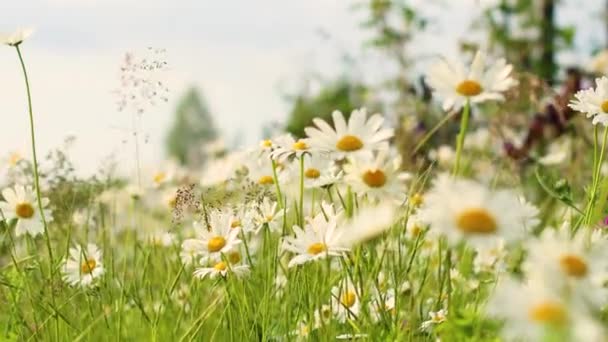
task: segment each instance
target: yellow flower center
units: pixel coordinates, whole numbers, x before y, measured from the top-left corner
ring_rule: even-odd
[[[366,184],[370,187],[374,188],[378,188],[384,186],[386,182],[386,177],[385,173],[381,170],[368,170],[363,174],[362,178],[365,184]]]
[[[556,325],[565,323],[567,320],[567,313],[564,307],[559,303],[548,301],[544,301],[532,307],[529,312],[529,316],[531,320],[540,323],[556,324]]]
[[[154,175],[153,180],[155,184],[159,184],[163,182],[166,178],[166,173],[162,172],[159,172]]]
[[[345,307],[349,308],[353,306],[356,302],[356,294],[352,291],[348,291],[343,294],[342,293],[341,302]]]
[[[265,176],[260,177],[258,180],[258,184],[263,185],[270,185],[274,183],[274,180],[272,176],[265,175]]]
[[[421,226],[417,224],[416,224],[411,227],[410,231],[412,235],[413,236],[415,237],[419,235],[423,230]]]
[[[219,262],[213,266],[214,269],[218,271],[222,271],[226,270],[227,266],[225,262],[221,261]]]
[[[231,264],[235,264],[239,262],[241,260],[241,256],[239,252],[233,252],[228,255],[228,259]]]
[[[419,193],[417,193],[413,195],[410,200],[411,204],[416,207],[420,206],[423,202],[423,196]]]
[[[31,218],[34,214],[34,209],[32,205],[29,203],[26,202],[22,203],[18,203],[16,206],[15,211],[16,215],[20,218],[27,219]]]
[[[306,178],[312,179],[316,179],[320,177],[320,173],[321,174],[319,170],[315,168],[310,168],[306,170],[304,174]]]
[[[362,148],[363,147],[363,143],[358,137],[351,135],[344,135],[336,144],[336,148],[342,151],[349,152],[356,151]]]
[[[238,228],[242,226],[242,224],[240,220],[238,219],[234,219],[236,220],[232,220],[231,225],[230,223],[231,228]]]
[[[608,100],[605,100],[603,103],[602,101],[601,108],[604,113],[608,113]]]
[[[174,209],[177,203],[177,198],[176,196],[172,196],[167,199],[167,203],[169,207],[169,208]]]
[[[292,148],[295,150],[306,150],[308,149],[308,145],[303,141],[301,140],[299,140],[293,144]]]
[[[464,233],[471,234],[489,234],[494,233],[497,229],[497,224],[493,215],[485,209],[481,208],[470,208],[460,213],[456,218],[456,224],[458,229]]]
[[[270,139],[266,139],[261,142],[261,146],[265,148],[269,148],[272,147],[272,141]]]
[[[327,246],[323,243],[318,242],[310,245],[307,250],[308,254],[315,255],[317,255],[327,250]]]
[[[480,83],[476,81],[472,80],[466,80],[462,82],[456,87],[456,91],[460,94],[467,97],[470,97],[478,95],[483,91],[482,87]]]
[[[9,158],[8,163],[9,161],[9,165],[13,167],[17,165],[17,163],[23,159],[21,155],[20,154],[15,152],[10,155]]]
[[[95,259],[91,258],[82,263],[81,266],[81,273],[84,274],[91,274],[95,268],[97,264]]]
[[[207,247],[209,252],[217,252],[221,250],[226,244],[226,240],[222,237],[221,236],[217,236],[212,238],[208,241]]]
[[[578,278],[582,278],[587,274],[588,268],[586,262],[580,257],[576,255],[571,254],[567,254],[560,258],[560,265],[563,271],[570,276]]]

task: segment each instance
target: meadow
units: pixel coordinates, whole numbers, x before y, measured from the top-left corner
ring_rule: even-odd
[[[138,137],[135,133],[133,166],[136,176],[131,178],[106,170],[86,178],[77,173],[62,148],[41,157],[35,138],[46,127],[36,126],[35,94],[30,93],[27,62],[28,29],[1,35],[2,53],[14,53],[25,83],[10,86],[23,88],[28,100],[20,120],[29,120],[32,158],[9,154],[0,200],[0,341],[315,341],[346,340],[395,341],[607,341],[608,259],[608,166],[606,155],[608,132],[608,52],[598,53],[590,70],[569,69],[550,86],[541,76],[520,70],[504,57],[478,49],[463,54],[459,60],[436,58],[426,71],[422,95],[400,107],[420,114],[424,121],[406,117],[396,123],[375,110],[375,105],[347,110],[332,108],[309,120],[300,132],[276,131],[252,145],[232,150],[218,140],[204,145],[204,163],[194,168],[173,159],[144,169],[137,157]],[[122,83],[136,82],[143,100],[164,100],[164,84],[126,77]],[[128,109],[134,97],[119,93],[119,107]],[[148,71],[164,68],[162,63],[145,65]]]

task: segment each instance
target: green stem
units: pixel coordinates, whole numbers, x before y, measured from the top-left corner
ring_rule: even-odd
[[[37,202],[43,224],[46,242],[50,261],[50,269],[52,274],[53,257],[48,230],[47,223],[42,204],[41,197],[37,156],[35,136],[35,128],[33,114],[30,86],[25,64],[18,44],[15,47],[17,51],[25,81],[27,93],[30,128],[31,143],[32,147],[33,165],[35,189],[37,197]]]
[[[34,177],[34,181],[38,208],[44,229],[45,240],[49,258],[49,281],[52,281],[54,275],[53,268],[54,263],[53,258],[53,254],[51,246],[47,223],[42,203],[40,187],[38,164],[35,135],[35,127],[33,113],[31,93],[28,75],[21,51],[19,45],[15,45],[21,66],[25,82],[27,95],[30,127],[30,132],[32,152]],[[53,305],[55,305],[55,298],[54,291],[51,285],[51,296]],[[55,333],[58,334],[58,326],[56,323],[55,328]],[[55,311],[55,316],[57,319],[57,315]]]
[[[592,212],[595,205],[596,195],[599,184],[600,173],[605,151],[607,140],[608,142],[608,127],[605,127],[602,139],[602,143],[600,151],[599,157],[595,163],[595,167],[593,175],[592,186],[591,191],[584,222],[587,224],[591,223]]]
[[[453,170],[453,175],[458,176],[460,165],[461,156],[467,130],[470,112],[470,102],[468,98],[463,108],[463,112],[462,114],[459,133],[457,137],[456,158]]]
[[[305,166],[304,158],[305,155],[303,153],[300,157],[300,182],[299,187],[300,185],[299,208],[299,216],[300,226],[303,227],[304,221],[303,207],[304,193],[304,164]]]
[[[271,159],[272,167],[274,182],[276,189],[278,200],[279,208],[282,209],[284,208],[283,199],[283,198],[280,187],[277,170],[277,165],[274,159]]]

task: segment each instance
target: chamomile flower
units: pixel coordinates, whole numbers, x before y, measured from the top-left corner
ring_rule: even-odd
[[[292,267],[332,256],[340,256],[349,249],[342,246],[343,231],[337,227],[337,221],[335,217],[328,217],[327,220],[323,213],[319,213],[313,218],[307,218],[306,226],[303,228],[296,226],[292,227],[296,236],[288,236],[284,238],[283,245],[284,250],[294,253],[295,255],[289,262],[288,267]]]
[[[596,86],[595,88],[591,88],[578,91],[575,95],[575,99],[570,102],[569,107],[575,110],[586,114],[587,118],[593,117],[592,124],[595,125],[600,122],[603,126],[608,126],[608,77],[604,76],[595,80]]]
[[[535,281],[521,284],[507,277],[499,283],[495,293],[488,303],[487,312],[492,316],[505,319],[502,333],[507,340],[540,341],[548,337],[547,333],[558,334],[563,337],[563,341],[604,341],[596,337],[605,336],[604,329],[592,319],[587,309],[578,302],[568,300],[566,296],[558,294],[547,284],[540,281]]]
[[[282,162],[276,161],[274,171],[270,157],[263,157],[251,156],[244,162],[248,172],[247,175],[251,181],[260,185],[270,187],[274,186],[275,180],[274,174],[276,171],[277,178],[280,184],[282,184],[287,181],[288,172],[285,172],[287,165],[286,165],[289,161]]]
[[[301,139],[295,140],[292,135],[287,134],[274,139],[273,144],[273,149],[270,155],[272,158],[282,162],[292,156],[295,156],[300,159],[302,155],[310,151],[310,146],[307,139]]]
[[[264,197],[263,201],[259,205],[256,212],[253,215],[254,228],[254,233],[258,232],[266,225],[271,231],[276,232],[280,230],[283,224],[283,218],[284,212],[278,206],[278,202],[274,201],[267,197]]]
[[[311,188],[317,188],[336,183],[341,180],[343,174],[337,167],[332,159],[328,158],[327,154],[315,153],[313,154],[308,154],[304,156],[304,187],[308,189]],[[299,179],[301,171],[299,163],[292,163],[289,171],[293,174],[288,178],[293,179]]]
[[[360,296],[360,292],[349,279],[345,279],[337,286],[333,287],[331,292],[333,299],[332,311],[336,317],[340,322],[344,322],[348,319],[352,319],[357,317],[361,309]]]
[[[448,313],[446,309],[440,309],[439,311],[433,312],[434,311],[429,312],[429,315],[430,319],[423,322],[422,323],[420,328],[424,331],[431,331],[434,326],[442,323],[446,321],[447,319],[447,315]]]
[[[207,267],[200,267],[195,270],[193,275],[197,278],[201,279],[208,278],[214,279],[219,276],[223,277],[232,276],[239,278],[243,277],[249,274],[250,270],[249,265],[239,264],[234,264],[221,260],[220,260]]]
[[[401,161],[400,157],[391,157],[386,149],[374,155],[370,154],[365,154],[358,158],[349,158],[349,162],[344,167],[345,174],[344,181],[352,187],[353,191],[362,196],[367,195],[371,200],[376,201],[388,199],[392,199],[398,202],[404,202],[406,198],[404,180],[408,178],[408,174],[400,171]]]
[[[17,185],[13,188],[7,188],[2,191],[4,201],[0,201],[0,209],[4,218],[9,221],[13,219],[17,219],[15,230],[15,235],[20,236],[27,233],[31,236],[35,236],[44,232],[44,225],[42,220],[42,216],[39,209],[36,195],[32,188],[28,186]],[[46,220],[51,222],[51,211],[48,209],[43,209]],[[49,203],[48,198],[41,198],[43,208],[47,207]]]
[[[89,243],[85,249],[80,246],[69,249],[69,256],[66,260],[63,266],[63,280],[71,286],[76,286],[89,287],[94,281],[94,280],[104,274],[104,269],[102,259],[102,253],[95,244]]]
[[[500,59],[494,62],[487,62],[485,53],[479,50],[476,54],[470,67],[467,71],[463,64],[456,62],[451,63],[443,60],[432,66],[428,78],[428,84],[443,101],[443,109],[447,111],[451,109],[458,110],[468,101],[472,103],[479,103],[491,100],[496,100],[500,101],[504,99],[503,93],[519,83],[511,75],[512,65],[506,63],[505,59]]]
[[[197,222],[194,223],[198,236],[196,239],[188,239],[183,242],[181,255],[183,261],[192,262],[191,257],[202,257],[201,262],[205,262],[210,259],[216,260],[221,258],[221,254],[226,254],[232,250],[242,242],[239,238],[239,228],[233,228],[231,225],[231,215],[227,213],[219,211],[211,211],[208,215],[209,226],[203,223]]]
[[[605,303],[608,296],[608,289],[604,286],[608,280],[608,261],[606,253],[607,248],[606,239],[590,246],[587,242],[585,234],[579,233],[570,238],[569,227],[563,227],[559,230],[545,229],[539,238],[532,239],[527,243],[528,256],[522,267],[530,279],[541,278],[543,282],[552,286],[558,291],[579,297],[598,307]]]
[[[33,28],[26,28],[24,29],[19,29],[14,31],[10,33],[0,33],[0,43],[5,44],[11,46],[17,46],[19,45],[33,34],[34,30]]]
[[[375,114],[367,119],[367,113],[365,109],[353,110],[347,123],[342,113],[338,111],[333,111],[332,116],[335,129],[331,127],[328,123],[318,118],[312,120],[317,127],[308,127],[304,129],[309,139],[309,144],[312,150],[323,152],[330,152],[334,158],[340,159],[346,156],[365,151],[375,151],[388,148],[388,141],[393,135],[393,129],[387,128],[382,128],[385,119],[379,114]]]
[[[536,222],[529,205],[521,201],[517,194],[510,190],[500,190],[494,191],[481,184],[470,180],[454,179],[445,173],[436,178],[433,188],[425,196],[425,200],[418,212],[419,218],[430,225],[431,230],[446,236],[452,245],[463,239],[478,247],[493,245],[499,239],[503,239],[508,243],[523,237],[528,229]]]

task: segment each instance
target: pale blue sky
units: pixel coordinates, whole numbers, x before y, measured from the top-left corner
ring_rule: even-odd
[[[229,142],[239,136],[247,143],[258,141],[263,123],[284,119],[289,106],[281,97],[281,92],[297,89],[303,76],[316,71],[328,76],[350,73],[368,80],[375,80],[392,71],[377,56],[362,52],[361,44],[366,35],[357,27],[361,14],[350,9],[355,1],[337,0],[255,0],[227,1],[185,0],[5,0],[0,7],[0,31],[8,31],[21,26],[35,26],[38,32],[22,46],[30,69],[41,150],[59,145],[66,135],[76,135],[77,141],[72,153],[77,166],[88,172],[95,170],[101,158],[115,152],[119,161],[131,166],[131,145],[123,142],[129,138],[130,116],[116,111],[112,90],[118,87],[118,69],[124,53],[150,46],[166,48],[170,69],[167,76],[171,91],[170,102],[146,113],[143,118],[144,131],[150,138],[141,150],[145,163],[150,164],[162,159],[162,143],[176,100],[188,85],[197,85],[203,90],[218,126]],[[14,150],[29,152],[24,91],[15,52],[6,46],[0,50],[0,95],[0,114],[3,129],[0,135],[0,158]],[[416,0],[437,23],[435,30],[417,40],[413,54],[422,56],[449,55],[456,51],[456,39],[467,33],[469,19],[479,13],[472,0]],[[585,23],[577,39],[577,54],[562,57],[570,61],[584,61],[592,45],[603,42],[604,29],[598,21],[602,0],[584,0],[585,6],[580,6],[581,1],[568,0],[564,11],[560,12],[560,22]],[[339,58],[345,50],[365,60],[354,70],[345,70]],[[330,41],[319,38],[319,28],[331,34]]]

